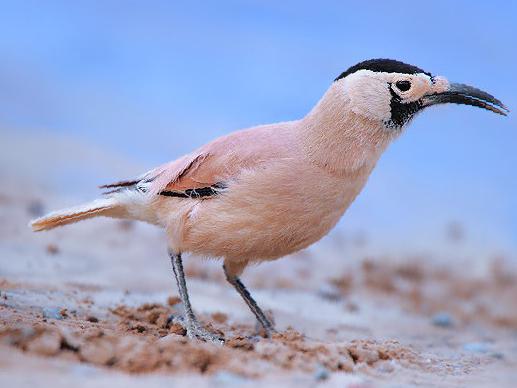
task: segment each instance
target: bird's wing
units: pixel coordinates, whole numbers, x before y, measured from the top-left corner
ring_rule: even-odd
[[[160,166],[146,173],[138,179],[118,182],[114,184],[101,187],[113,189],[144,186],[149,195],[161,194],[182,197],[211,195],[212,191],[226,186],[226,182],[237,176],[242,169],[250,169],[274,157],[281,157],[283,149],[281,145],[275,143],[272,139],[279,139],[278,126],[263,126],[247,130],[236,132],[217,139],[194,152],[178,159]]]

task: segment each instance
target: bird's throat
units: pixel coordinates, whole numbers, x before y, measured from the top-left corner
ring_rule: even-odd
[[[367,119],[354,113],[350,109],[346,96],[342,96],[340,90],[332,86],[307,116],[300,120],[298,129],[305,154],[310,161],[332,174],[348,176],[367,174],[372,170],[380,156],[390,142],[392,136],[386,131],[382,124]]]

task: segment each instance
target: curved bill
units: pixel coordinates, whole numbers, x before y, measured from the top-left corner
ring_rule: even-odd
[[[423,97],[423,106],[429,106],[439,104],[450,103],[470,105],[480,107],[502,115],[506,116],[509,110],[502,102],[491,95],[481,90],[464,84],[452,83],[447,91],[440,93],[428,95]]]

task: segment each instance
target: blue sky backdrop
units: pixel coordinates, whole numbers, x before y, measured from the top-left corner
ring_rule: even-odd
[[[517,2],[497,1],[439,1],[435,2],[339,1],[304,2],[296,1],[189,1],[24,1],[0,1],[0,130],[69,136],[113,150],[148,167],[174,158],[222,134],[253,125],[299,118],[309,111],[337,75],[350,66],[367,58],[386,57],[402,60],[458,82],[471,84],[494,94],[515,111],[517,104]],[[451,220],[466,224],[468,238],[479,246],[505,250],[517,248],[517,122],[513,112],[506,118],[466,106],[444,106],[425,111],[382,158],[366,189],[341,224],[343,228],[362,229],[379,240],[385,239],[396,245],[413,243],[424,248],[443,238],[443,230]]]

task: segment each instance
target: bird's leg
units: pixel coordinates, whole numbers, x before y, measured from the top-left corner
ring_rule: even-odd
[[[226,265],[223,265],[223,267],[227,281],[234,287],[244,300],[245,302],[256,317],[258,321],[265,331],[267,336],[270,337],[275,331],[273,325],[258,305],[244,285],[241,281],[238,276],[231,274],[227,269]]]
[[[183,324],[187,332],[187,336],[190,338],[195,338],[220,344],[224,342],[221,338],[205,329],[198,321],[192,309],[189,298],[183,267],[181,254],[172,252],[169,253],[181,300],[184,306],[185,314]]]

